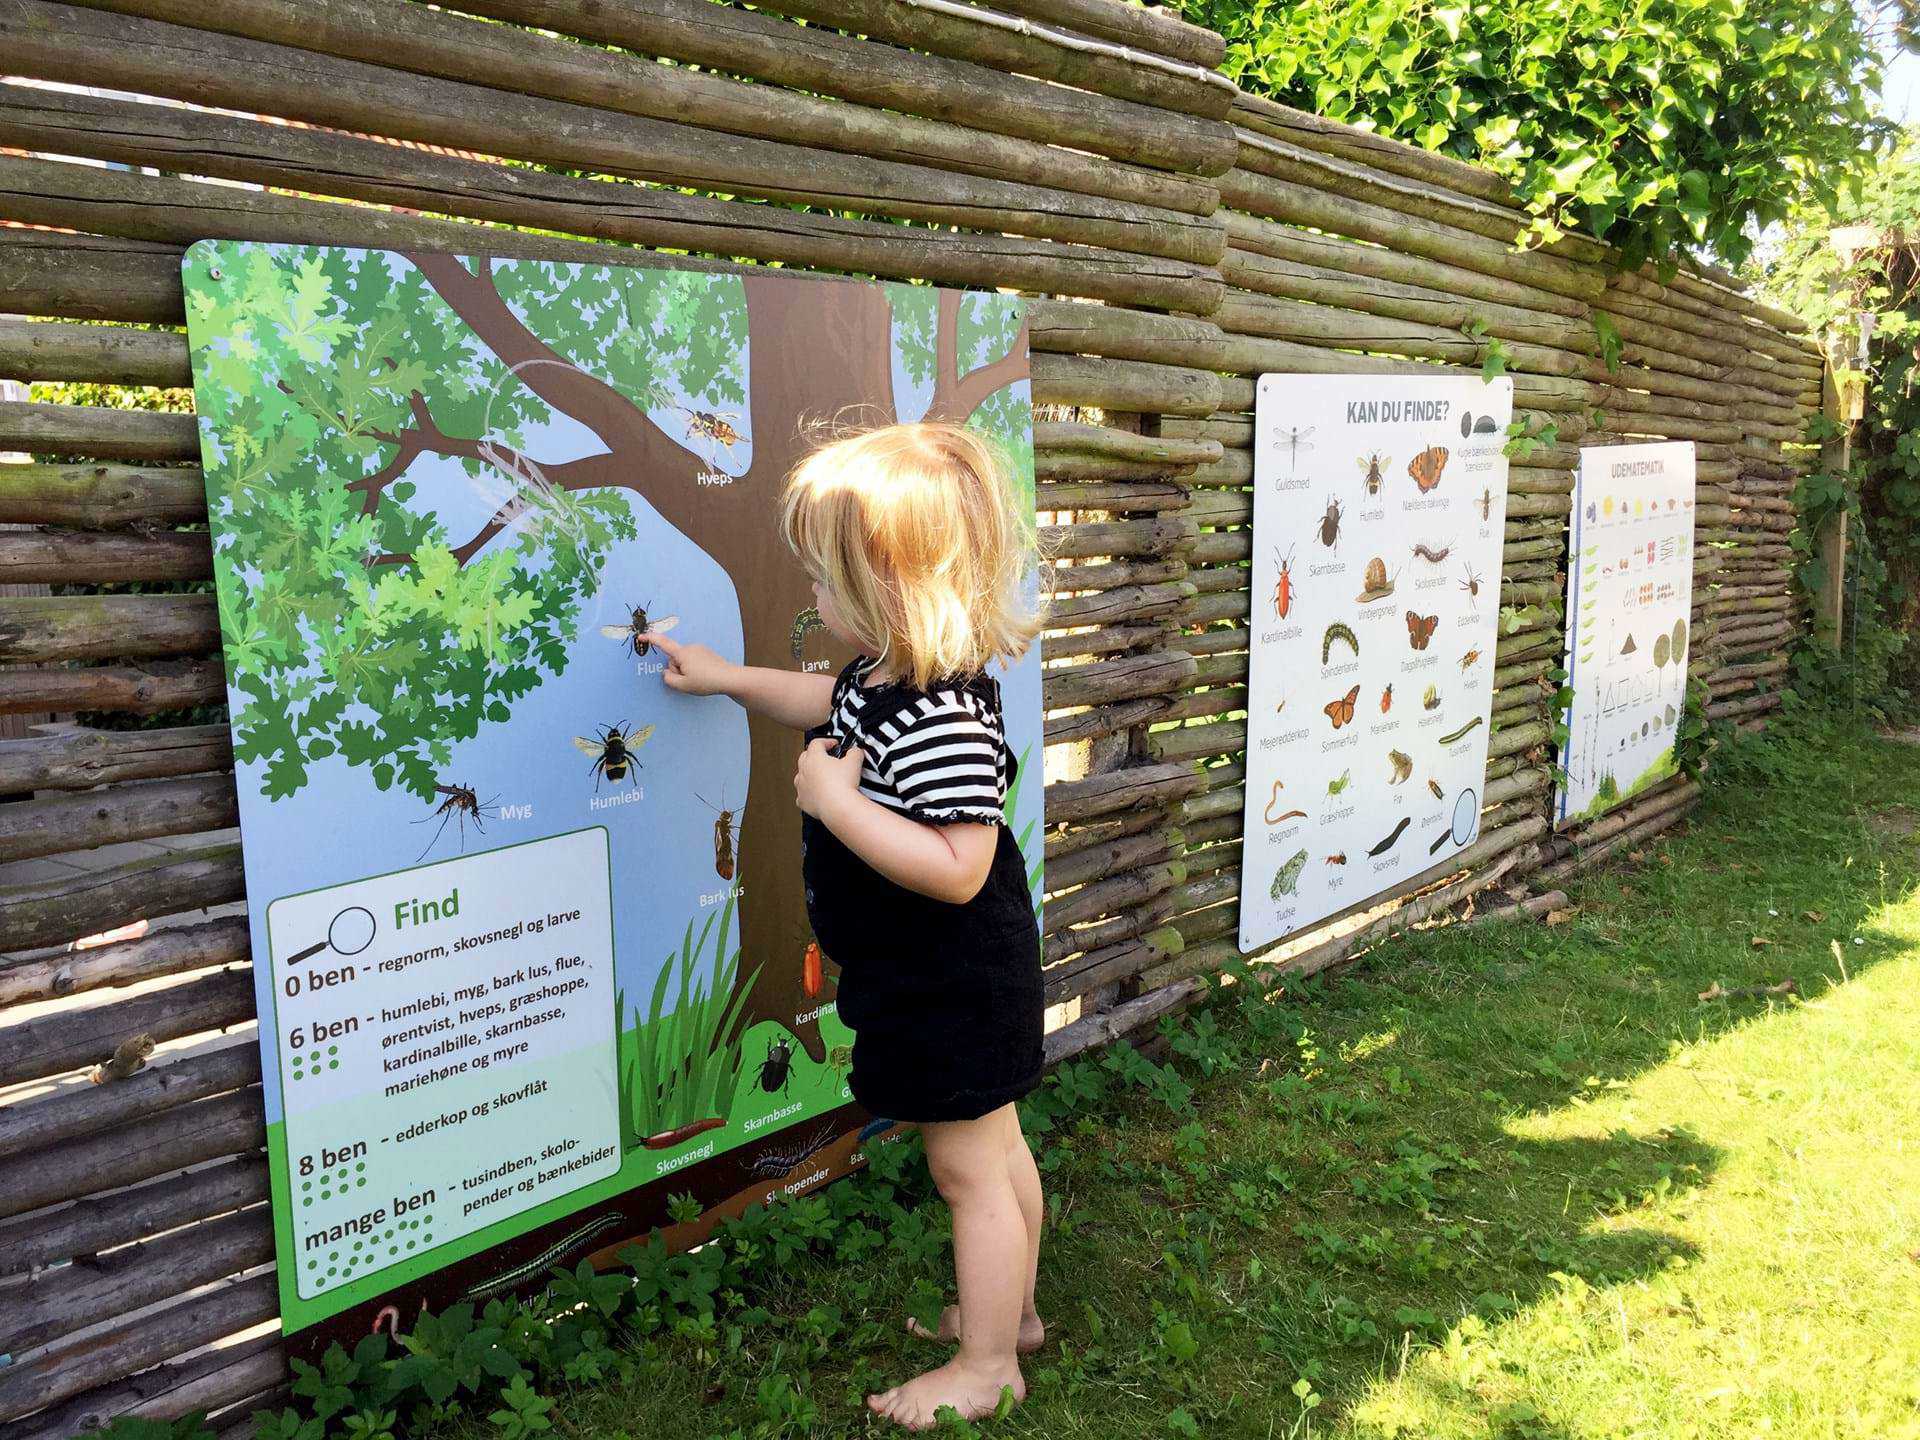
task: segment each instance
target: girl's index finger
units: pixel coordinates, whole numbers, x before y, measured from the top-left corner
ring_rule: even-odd
[[[671,659],[677,660],[682,647],[678,642],[672,641],[655,632],[643,632],[645,638],[649,644],[660,649]]]

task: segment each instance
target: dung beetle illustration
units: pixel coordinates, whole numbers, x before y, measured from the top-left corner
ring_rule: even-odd
[[[1336,550],[1343,516],[1343,511],[1338,498],[1330,498],[1324,513],[1317,523],[1317,537],[1323,546]]]
[[[763,1091],[771,1093],[777,1090],[784,1096],[791,1078],[794,1047],[791,1040],[783,1036],[769,1043],[766,1056],[757,1069],[757,1082]]]

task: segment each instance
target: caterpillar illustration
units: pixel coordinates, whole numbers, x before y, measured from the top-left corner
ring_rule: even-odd
[[[625,1217],[616,1213],[607,1213],[599,1216],[531,1259],[467,1290],[459,1297],[462,1301],[473,1302],[483,1300],[543,1275],[588,1242],[607,1231],[628,1223]]]
[[[1328,626],[1323,636],[1322,653],[1322,666],[1328,663],[1332,647],[1337,642],[1343,642],[1349,646],[1357,658],[1359,651],[1357,637],[1354,631],[1344,623],[1336,621]]]
[[[790,631],[790,652],[793,659],[797,661],[803,660],[806,636],[813,630],[826,628],[817,608],[807,607],[797,614]]]
[[[1453,732],[1439,737],[1437,743],[1441,745],[1447,745],[1464,737],[1482,723],[1483,717],[1476,716],[1466,724]]]
[[[1411,548],[1416,556],[1430,563],[1439,564],[1447,558],[1451,551],[1451,545],[1436,550],[1424,544],[1416,544]]]

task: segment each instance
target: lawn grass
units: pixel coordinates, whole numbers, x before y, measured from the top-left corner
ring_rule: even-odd
[[[1764,767],[1730,774],[1683,833],[1578,884],[1568,922],[1433,930],[1394,942],[1342,977],[1263,1004],[1241,986],[1183,1025],[1177,1076],[1124,1055],[1070,1067],[1047,1091],[1043,1161],[1055,1223],[1044,1255],[1039,1298],[1055,1338],[1028,1367],[1029,1403],[981,1431],[1062,1440],[1173,1435],[1550,1439],[1920,1436],[1920,848],[1920,750],[1858,734],[1778,741]],[[881,1243],[789,1257],[747,1307],[635,1343],[625,1377],[558,1396],[559,1429],[609,1439],[867,1435],[861,1392],[912,1374],[933,1352],[898,1333],[903,1313],[929,1307],[948,1274],[938,1205],[899,1219]],[[1804,998],[1699,1001],[1708,986],[1762,986],[1791,975]]]

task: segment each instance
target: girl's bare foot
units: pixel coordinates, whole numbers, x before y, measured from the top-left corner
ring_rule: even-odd
[[[1026,1388],[1016,1361],[1008,1360],[1003,1365],[978,1367],[956,1358],[945,1365],[929,1371],[900,1386],[868,1397],[870,1410],[915,1432],[934,1428],[938,1410],[949,1405],[965,1420],[994,1414],[1005,1388],[1011,1387],[1016,1403],[1025,1398]]]
[[[941,1314],[937,1331],[931,1331],[911,1315],[906,1322],[906,1330],[914,1337],[952,1344],[958,1342],[960,1335],[959,1305],[948,1305]],[[1033,1354],[1044,1346],[1046,1334],[1044,1323],[1037,1314],[1024,1314],[1021,1319],[1017,1347],[1019,1354]]]

